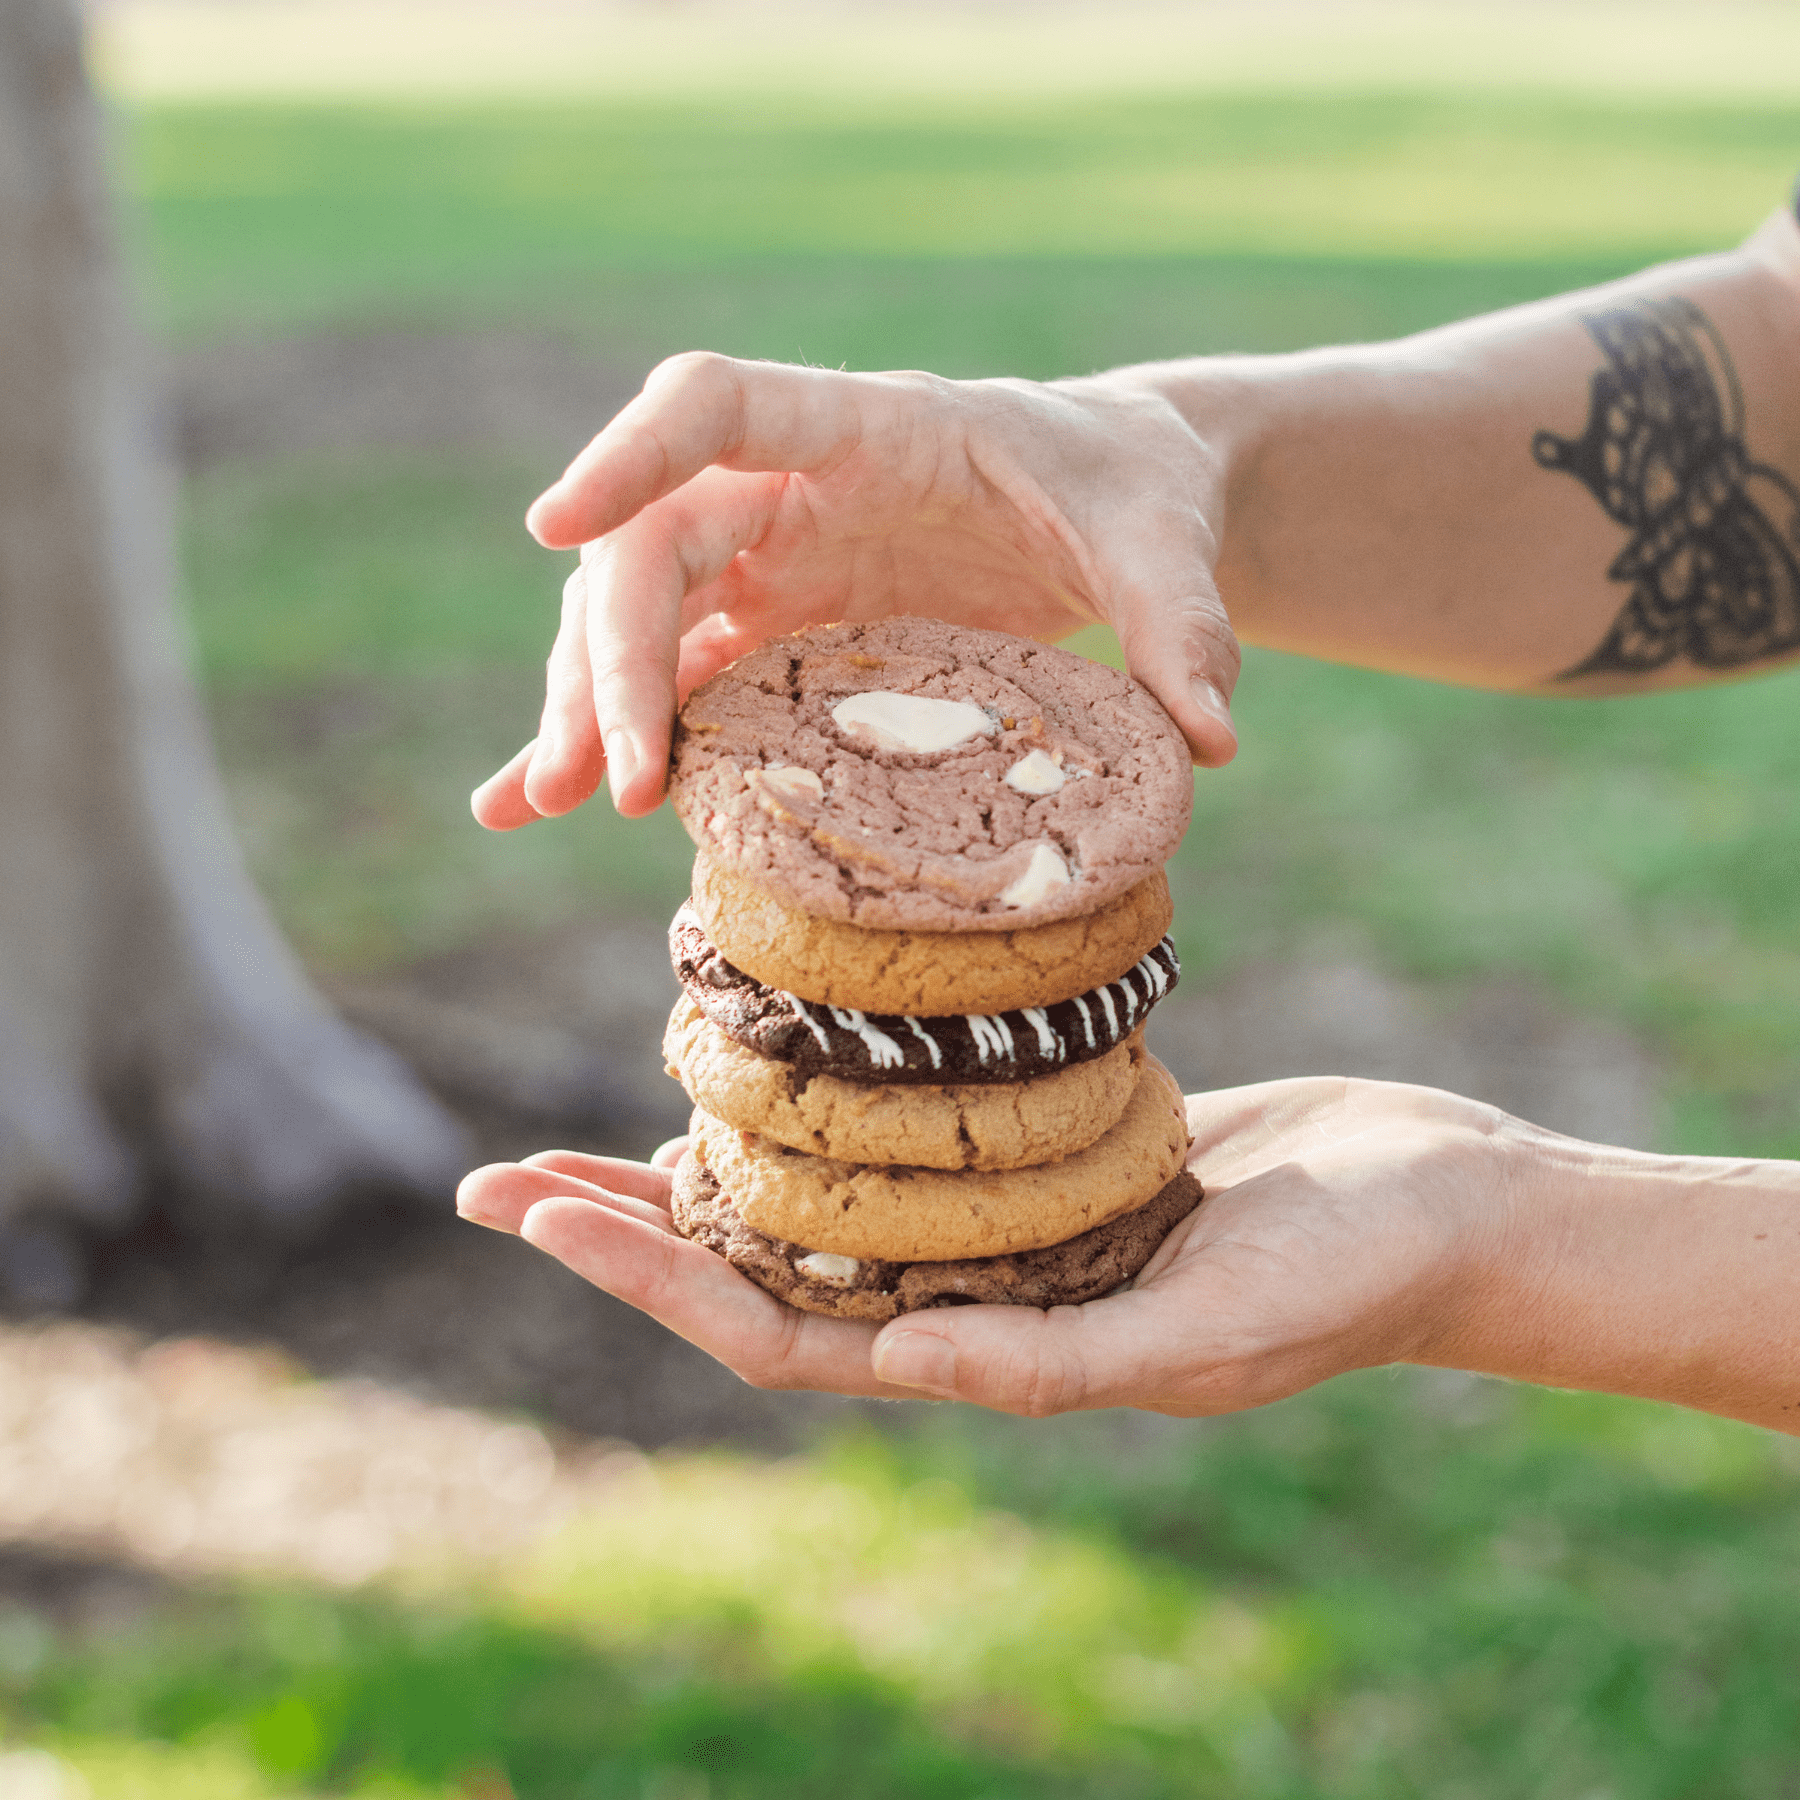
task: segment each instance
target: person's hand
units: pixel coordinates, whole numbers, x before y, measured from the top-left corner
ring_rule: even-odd
[[[857,374],[690,354],[668,360],[527,514],[530,530],[548,548],[581,548],[581,564],[567,582],[538,737],[473,796],[477,819],[498,830],[572,810],[608,777],[617,809],[635,817],[661,801],[675,709],[693,687],[764,639],[812,623],[918,613],[1052,641],[1098,619],[1117,631],[1129,666],[1170,712],[1200,764],[1223,765],[1237,747],[1227,704],[1238,674],[1238,649],[1212,578],[1221,508],[1219,461],[1168,402],[1145,389],[1092,379],[1045,385],[1009,380],[954,382],[923,373]]]
[[[1404,1360],[1454,1360],[1455,1339],[1482,1276],[1510,1260],[1508,1150],[1551,1138],[1496,1110],[1434,1089],[1322,1077],[1190,1096],[1191,1166],[1207,1192],[1202,1205],[1170,1235],[1129,1291],[1077,1307],[968,1306],[911,1313],[882,1327],[806,1314],[779,1303],[716,1255],[675,1235],[669,1216],[670,1175],[686,1140],[664,1146],[649,1165],[553,1151],[467,1176],[457,1199],[465,1218],[522,1236],[598,1286],[643,1309],[759,1387],[817,1389],[864,1396],[954,1398],[1033,1417],[1082,1408],[1131,1406],[1184,1417],[1226,1412],[1275,1400],[1350,1369]]]

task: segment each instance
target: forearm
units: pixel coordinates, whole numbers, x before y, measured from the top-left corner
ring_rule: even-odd
[[[1441,1317],[1408,1360],[1480,1371],[1553,1386],[1597,1390],[1664,1400],[1800,1435],[1800,1163],[1665,1157],[1584,1144],[1527,1129],[1520,1141],[1495,1150],[1509,1160],[1493,1226],[1476,1235]]]
[[[1225,468],[1219,587],[1245,640],[1321,657],[1480,685],[1584,691],[1713,678],[1800,653],[1800,568],[1794,563],[1794,492],[1800,470],[1800,233],[1784,213],[1739,251],[1652,270],[1623,282],[1381,344],[1267,357],[1205,359],[1119,371],[1103,380],[1151,388],[1172,402]],[[1584,479],[1581,442],[1594,426],[1598,376],[1651,414],[1653,430],[1628,439],[1625,467],[1610,497]],[[1695,577],[1723,542],[1727,614],[1773,607],[1764,625],[1708,631],[1707,608],[1719,612],[1719,588]],[[1614,634],[1644,581],[1653,587],[1655,643],[1633,625],[1624,648]],[[1657,408],[1684,379],[1691,383],[1659,448],[1654,442]],[[1593,322],[1599,318],[1640,361],[1623,371]],[[1700,316],[1656,312],[1671,296],[1693,303]],[[1607,456],[1602,430],[1591,440],[1597,481]],[[1756,510],[1769,529],[1750,521],[1748,550],[1739,516]],[[1635,544],[1636,576],[1616,566]]]

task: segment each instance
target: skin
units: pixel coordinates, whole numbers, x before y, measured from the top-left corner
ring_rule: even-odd
[[[619,811],[636,816],[658,805],[678,699],[759,640],[813,622],[917,610],[921,595],[955,621],[1051,639],[1103,618],[1206,767],[1230,760],[1237,639],[1376,668],[1518,691],[1615,692],[1718,677],[1682,658],[1649,675],[1558,678],[1591,655],[1620,611],[1622,591],[1606,574],[1626,535],[1580,483],[1532,461],[1533,432],[1581,435],[1599,353],[1582,315],[1672,294],[1697,302],[1722,336],[1747,398],[1747,454],[1793,478],[1800,464],[1800,228],[1784,213],[1738,250],[1385,345],[1156,365],[1052,385],[794,369],[693,354],[667,362],[528,514],[540,542],[583,552],[567,587],[539,736],[474,796],[476,817],[499,830],[571,810],[608,779]],[[556,1152],[471,1174],[458,1198],[465,1217],[524,1237],[763,1385],[955,1398],[1031,1415],[1113,1404],[1193,1416],[1262,1404],[1349,1369],[1406,1360],[1660,1399],[1800,1431],[1800,1165],[1658,1157],[1566,1140],[1454,1095],[1390,1084],[1313,1079],[1190,1097],[1194,1168],[1209,1194],[1128,1293],[1078,1308],[964,1307],[868,1326],[794,1313],[670,1229],[667,1181],[679,1144],[645,1166]]]

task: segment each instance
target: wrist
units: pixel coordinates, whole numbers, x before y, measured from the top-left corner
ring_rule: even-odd
[[[1549,1385],[1655,1398],[1790,1430],[1800,1430],[1800,1354],[1791,1322],[1800,1296],[1800,1164],[1660,1156],[1579,1142],[1510,1121],[1488,1149],[1500,1201],[1490,1231],[1470,1240],[1458,1273],[1461,1299],[1410,1359]]]

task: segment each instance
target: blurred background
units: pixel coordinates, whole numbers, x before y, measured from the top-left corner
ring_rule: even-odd
[[[180,462],[185,613],[242,841],[291,941],[345,1014],[399,1050],[496,1158],[557,1142],[643,1155],[686,1118],[657,1046],[674,990],[661,940],[691,856],[671,817],[624,824],[604,804],[506,838],[473,827],[466,792],[531,736],[566,564],[523,535],[522,508],[667,353],[692,346],[820,364],[1051,376],[1153,357],[1385,337],[1734,243],[1784,199],[1800,166],[1800,9],[1778,4],[755,4],[750,0],[108,0],[89,20],[140,303],[158,344],[168,443]],[[1800,1458],[1794,1442],[1665,1409],[1426,1372],[1365,1374],[1241,1420],[1194,1424],[1112,1414],[1038,1423],[755,1393],[526,1248],[412,1206],[368,1204],[315,1235],[185,1230],[161,1215],[87,1245],[87,1268],[13,1298],[0,1343],[0,1797],[664,1800],[767,1795],[1770,1798],[1800,1792]],[[1174,869],[1184,986],[1158,1016],[1159,1052],[1192,1087],[1322,1071],[1434,1081],[1580,1135],[1668,1150],[1800,1155],[1800,675],[1636,701],[1533,701],[1474,694],[1252,653],[1237,698],[1243,754],[1198,782],[1195,821]]]

